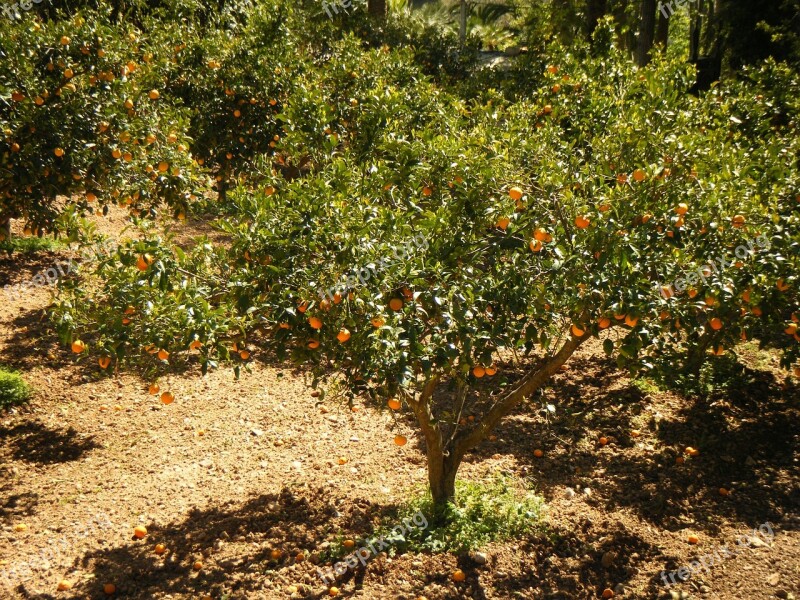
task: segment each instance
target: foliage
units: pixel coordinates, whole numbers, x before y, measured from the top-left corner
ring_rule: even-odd
[[[20,404],[26,402],[29,398],[31,394],[30,388],[21,376],[15,371],[9,370],[4,367],[0,366],[0,410],[16,404]]]

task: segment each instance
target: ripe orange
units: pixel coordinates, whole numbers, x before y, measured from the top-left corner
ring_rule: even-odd
[[[742,215],[738,214],[733,217],[732,222],[733,227],[738,228],[742,228],[745,223],[745,217]]]
[[[718,491],[720,495],[724,496],[728,496],[730,493],[731,492],[727,489],[723,487],[720,487]]]
[[[713,317],[709,322],[710,327],[714,330],[718,330],[722,329],[723,325],[723,323],[721,319],[717,317]]]
[[[55,156],[57,157],[61,157],[64,155],[65,151],[61,148],[55,148],[54,151]]]
[[[355,546],[355,542],[351,539],[346,539],[347,540],[344,540],[342,546],[346,549],[350,550],[354,548]]]
[[[571,328],[571,333],[576,337],[581,337],[585,334],[585,330],[575,324],[573,324]]]
[[[790,335],[794,335],[798,330],[798,325],[795,323],[790,323],[784,331],[786,334]]]
[[[601,317],[598,321],[598,325],[600,329],[604,329],[609,327],[611,324],[611,320],[607,317]]]
[[[755,316],[762,316],[763,312],[761,308],[758,306],[756,306],[752,308],[751,311]]]
[[[543,457],[544,454],[542,450],[540,449],[535,449],[533,453],[535,457],[539,458]]]
[[[548,65],[546,68],[546,71],[551,74],[557,74],[559,70],[560,69],[556,66],[552,65]]]
[[[164,349],[160,349],[157,354],[158,359],[163,360],[168,360],[169,356],[169,352]]]
[[[148,390],[149,394],[153,395],[157,395],[160,390],[160,387],[158,383],[151,383],[149,386]]]
[[[72,583],[68,580],[61,580],[58,585],[57,587],[58,591],[66,591],[71,589],[72,587]]]
[[[388,407],[393,410],[399,410],[401,407],[401,402],[395,399],[389,399],[387,402]]]
[[[200,571],[203,567],[203,563],[200,561],[198,560],[193,563],[193,569],[196,571]]]
[[[646,177],[646,175],[644,171],[640,169],[636,169],[633,173],[633,177],[634,181],[639,182],[643,182]]]
[[[189,349],[192,350],[198,350],[202,347],[203,343],[198,340],[193,340],[189,345]]]
[[[539,252],[543,247],[543,245],[541,241],[535,240],[531,240],[529,244],[529,247],[531,251],[535,252]]]
[[[677,214],[682,216],[685,215],[688,211],[688,205],[685,203],[679,203],[675,209],[674,209]]]
[[[152,257],[148,254],[144,254],[139,256],[137,260],[137,269],[141,271],[146,271],[152,263],[153,261]]]
[[[308,320],[308,324],[309,324],[311,328],[318,330],[321,329],[322,325],[322,321],[317,317],[310,317]]]
[[[146,527],[139,525],[141,526],[136,526],[134,529],[134,537],[138,539],[142,539],[147,535],[147,531]]]
[[[626,315],[624,320],[625,324],[626,325],[630,327],[634,327],[637,325],[638,321],[638,317],[632,316],[634,315]]]
[[[312,349],[316,349],[320,346],[320,342],[318,340],[310,339],[307,344],[308,348]]]
[[[504,216],[498,219],[496,223],[496,227],[505,231],[510,223],[510,219],[508,217]]]
[[[603,590],[602,594],[602,598],[607,599],[613,598],[614,596],[614,591],[609,588],[607,588]]]
[[[777,289],[781,292],[787,291],[788,290],[790,286],[786,283],[785,282],[783,278],[779,278],[776,284]]]
[[[103,589],[105,594],[109,595],[113,595],[116,591],[116,589],[115,585],[111,583],[108,583],[104,585]]]
[[[480,365],[476,365],[473,369],[472,371],[473,375],[477,378],[483,378],[486,373],[486,371],[484,367]]]
[[[162,393],[160,398],[162,402],[163,403],[167,405],[171,404],[174,400],[174,395],[170,392],[166,392]]]
[[[695,535],[689,535],[687,538],[688,543],[693,545],[699,543],[699,538]]]
[[[248,360],[250,356],[250,352],[246,350],[241,350],[243,351],[240,351],[239,355],[242,360]]]
[[[158,90],[153,89],[148,93],[148,97],[152,100],[157,100],[160,96],[160,94]]]
[[[694,457],[699,455],[699,450],[696,449],[692,447],[686,447],[684,452],[688,455]]]
[[[384,320],[380,317],[374,317],[371,321],[372,326],[376,328],[380,328],[381,327],[385,324]]]
[[[497,368],[494,366],[490,366],[485,368],[486,375],[490,376],[494,376],[497,372]]]
[[[553,111],[552,105],[551,105],[548,104],[543,107],[542,112],[544,115],[548,115],[552,113]]]
[[[465,573],[462,570],[458,569],[453,572],[451,578],[452,576],[453,581],[457,582],[461,582],[465,581],[466,577]]]
[[[86,346],[84,342],[80,340],[75,340],[71,345],[71,349],[73,353],[79,354],[86,350]]]
[[[282,558],[282,551],[278,549],[272,549],[270,553],[270,556],[272,560],[278,560]]]
[[[329,590],[328,592],[329,596],[334,597],[338,595],[339,593],[339,588],[332,586]]]
[[[66,36],[62,36],[60,40],[61,45],[67,45],[69,44],[71,40],[70,37]]]
[[[721,345],[720,345],[713,349],[712,350],[713,354],[716,356],[721,356],[725,354],[725,348]]]
[[[110,365],[111,361],[110,357],[101,357],[97,360],[99,365],[102,369],[106,369]]]
[[[422,194],[427,197],[431,196],[433,192],[432,188],[426,185],[422,189]]]
[[[680,456],[676,458],[676,464],[682,465],[683,463],[684,465],[685,460],[683,457]]]
[[[600,437],[598,441],[601,446],[604,446],[608,444],[608,438],[606,437]]]
[[[337,335],[337,339],[340,343],[344,343],[348,341],[350,339],[351,335],[348,329],[344,328],[341,328]]]
[[[402,446],[406,445],[407,441],[406,437],[398,434],[394,437],[394,441],[395,445],[402,447]]]
[[[523,197],[524,193],[520,187],[514,186],[509,189],[508,193],[512,200],[519,201]]]
[[[163,555],[166,551],[166,546],[160,543],[155,546],[154,551],[157,555]]]
[[[586,216],[582,215],[578,215],[575,220],[575,225],[580,229],[584,229],[588,227],[590,223],[589,219]]]
[[[389,302],[389,308],[392,310],[396,311],[400,311],[403,307],[403,300],[399,298],[392,298]]]

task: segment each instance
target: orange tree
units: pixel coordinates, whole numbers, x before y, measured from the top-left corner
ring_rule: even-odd
[[[204,371],[230,359],[237,370],[260,349],[307,364],[321,382],[334,379],[350,398],[359,393],[393,409],[409,409],[417,420],[427,455],[430,491],[439,510],[455,498],[455,476],[462,460],[510,413],[538,393],[585,341],[600,336],[604,351],[633,372],[672,373],[693,368],[709,354],[734,353],[737,340],[750,335],[781,350],[786,367],[798,359],[798,227],[800,203],[797,76],[771,63],[741,82],[698,99],[685,94],[692,76],[683,65],[658,61],[639,71],[618,55],[537,57],[525,67],[539,74],[511,93],[500,94],[505,82],[481,80],[464,96],[426,81],[406,53],[375,49],[360,51],[373,76],[336,109],[342,116],[340,141],[317,147],[318,168],[267,193],[242,187],[228,197],[229,212],[219,225],[231,241],[224,247],[203,241],[187,252],[153,234],[125,245],[97,266],[104,285],[90,288],[73,281],[53,313],[63,339],[81,353],[135,362],[155,375],[169,363],[199,361]],[[306,65],[305,82],[350,70],[353,46],[344,41],[322,66]],[[284,128],[301,128],[305,96],[287,99]]]
[[[35,12],[27,13],[21,21],[3,20],[0,41],[0,123],[4,132],[0,144],[0,216],[7,235],[9,218],[24,218],[33,232],[57,229],[64,204],[56,196],[72,197],[79,209],[103,210],[112,201],[141,212],[164,200],[180,212],[184,211],[196,184],[186,131],[188,124],[188,113],[171,105],[159,92],[162,75],[151,66],[152,54],[142,48],[139,32],[131,27],[111,24],[101,12],[87,11],[83,14],[40,22]]]

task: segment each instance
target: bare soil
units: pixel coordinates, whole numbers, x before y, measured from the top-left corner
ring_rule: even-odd
[[[19,369],[35,391],[31,403],[0,414],[0,598],[105,598],[103,584],[114,583],[117,597],[144,599],[222,599],[322,598],[329,594],[314,564],[327,545],[342,538],[364,539],[426,482],[424,455],[411,420],[358,402],[355,409],[313,397],[303,371],[256,356],[250,372],[237,381],[229,370],[175,374],[160,382],[177,397],[168,407],[147,393],[147,383],[130,372],[107,378],[94,363],[78,359],[59,344],[46,318],[52,290],[40,286],[18,301],[0,302],[0,364]],[[800,394],[770,354],[743,347],[737,384],[701,400],[636,384],[606,358],[598,344],[588,344],[554,380],[543,400],[557,407],[551,415],[536,402],[520,408],[462,467],[459,478],[480,480],[500,471],[531,482],[548,503],[542,527],[526,538],[483,547],[489,562],[481,566],[468,556],[417,554],[378,557],[339,578],[340,597],[372,599],[597,599],[607,587],[623,598],[765,599],[800,595]],[[0,286],[24,280],[69,254],[62,252],[0,258]],[[661,571],[674,571],[724,546],[735,552],[684,582],[666,586]],[[736,540],[768,522],[775,536],[771,543],[740,547]],[[113,212],[99,227],[116,235],[125,224],[124,215]],[[404,433],[411,443],[401,449],[392,444],[394,433]],[[202,227],[189,222],[180,239],[190,240]],[[456,567],[467,573],[463,584],[450,580]],[[135,525],[148,527],[143,541],[132,537]],[[700,453],[676,463],[688,445]],[[56,591],[63,578],[74,584],[69,591]],[[159,542],[168,548],[163,556],[153,552]]]

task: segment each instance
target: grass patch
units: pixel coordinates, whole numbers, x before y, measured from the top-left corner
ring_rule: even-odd
[[[664,391],[655,381],[645,378],[637,378],[632,381],[632,384],[637,388],[644,393],[652,394],[656,394]]]
[[[398,540],[405,549],[416,551],[443,552],[463,552],[479,548],[490,542],[519,538],[535,530],[539,524],[544,501],[531,490],[512,485],[518,481],[506,476],[499,476],[483,482],[456,481],[456,505],[451,507],[448,520],[442,524],[435,524],[429,521],[426,528],[416,527],[408,529],[402,540]],[[432,498],[427,494],[414,499],[401,509],[396,520],[381,528],[377,534],[389,536],[392,528],[405,520],[413,523],[415,514],[421,513],[428,517],[433,514]]]
[[[47,251],[56,251],[65,247],[64,243],[51,237],[45,237],[28,236],[24,237],[15,237],[10,240],[6,240],[0,243],[0,251],[4,251],[10,254],[14,252],[25,254]]]
[[[0,410],[9,406],[26,402],[30,397],[31,391],[28,385],[17,372],[9,370],[0,366]]]

